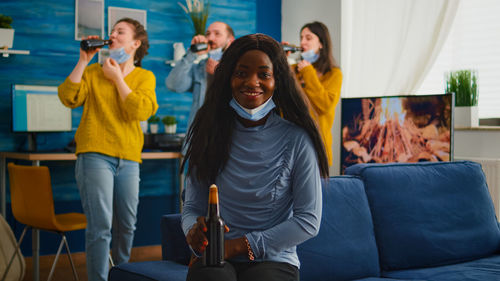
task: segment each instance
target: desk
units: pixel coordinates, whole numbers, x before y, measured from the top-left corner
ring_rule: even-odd
[[[32,161],[32,165],[39,166],[40,161],[75,161],[77,156],[73,153],[35,153],[13,152],[0,152],[0,208],[1,214],[5,219],[6,213],[6,158],[13,159]],[[39,230],[32,230],[33,267],[34,281],[39,281]],[[182,154],[178,152],[143,152],[140,157],[144,160],[165,159],[179,159],[179,167],[182,160]],[[179,198],[181,195],[184,187],[183,174],[181,173],[179,168]]]

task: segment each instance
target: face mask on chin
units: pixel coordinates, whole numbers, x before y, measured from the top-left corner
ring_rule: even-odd
[[[113,59],[119,64],[121,64],[127,61],[130,57],[130,55],[129,54],[125,52],[124,47],[122,47],[118,49],[110,49],[109,52],[109,57]]]
[[[302,52],[301,55],[302,58],[312,64],[312,63],[316,62],[319,57],[319,54],[315,53],[312,49],[305,52]]]
[[[209,51],[208,53],[209,57],[213,59],[213,60],[220,61],[221,57],[222,59],[223,52],[222,47],[220,48],[214,49]]]
[[[230,105],[240,117],[248,120],[255,121],[261,120],[263,118],[273,109],[275,108],[275,105],[273,101],[271,96],[266,102],[259,106],[253,109],[249,109],[242,106],[233,97],[230,102]]]

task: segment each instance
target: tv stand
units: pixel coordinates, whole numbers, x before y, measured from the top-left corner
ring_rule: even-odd
[[[36,133],[34,132],[29,132],[27,138],[27,146],[28,144],[27,152],[36,152],[37,150]]]

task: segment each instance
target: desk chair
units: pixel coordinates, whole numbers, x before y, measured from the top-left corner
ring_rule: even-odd
[[[28,228],[38,229],[58,233],[62,238],[47,280],[51,280],[56,265],[63,245],[65,246],[72,268],[75,280],[79,279],[73,262],[65,234],[69,231],[85,229],[87,225],[85,215],[81,213],[75,213],[55,214],[50,175],[49,170],[46,166],[25,166],[9,163],[8,168],[10,184],[11,202],[12,212],[16,220],[26,225],[17,244],[17,249],[11,259],[4,275],[7,273]]]

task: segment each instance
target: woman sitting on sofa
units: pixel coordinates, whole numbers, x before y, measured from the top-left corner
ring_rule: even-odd
[[[182,225],[187,241],[193,252],[192,263],[186,280],[299,280],[299,262],[296,251],[296,246],[317,234],[321,218],[322,202],[320,177],[328,177],[328,163],[320,134],[310,115],[302,94],[287,63],[287,59],[278,42],[262,33],[242,37],[234,41],[224,54],[216,71],[213,82],[207,91],[205,102],[198,112],[187,134],[189,145],[184,163],[188,163],[186,195],[182,216]],[[207,246],[205,216],[207,211],[209,186],[214,183],[219,187],[220,214],[229,230],[225,235],[225,267],[203,267],[199,257]]]

